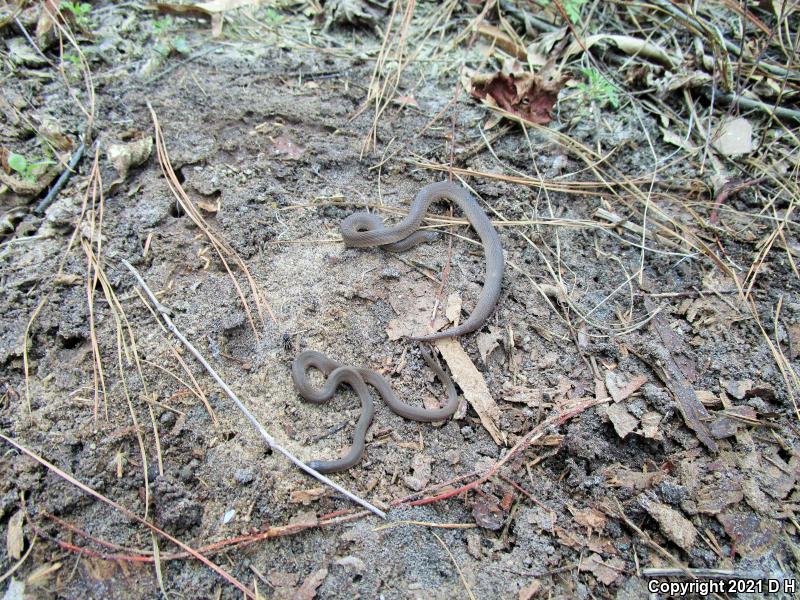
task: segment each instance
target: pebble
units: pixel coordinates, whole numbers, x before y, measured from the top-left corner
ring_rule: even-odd
[[[180,469],[179,476],[180,480],[186,483],[190,482],[193,477],[193,470],[187,464]]]
[[[255,478],[254,472],[250,469],[243,468],[236,471],[234,475],[236,482],[243,485],[247,485],[253,482]]]

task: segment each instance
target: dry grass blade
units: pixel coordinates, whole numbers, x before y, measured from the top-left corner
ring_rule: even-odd
[[[256,338],[260,338],[260,330],[256,325],[249,303],[238,281],[229,264],[231,260],[242,273],[248,282],[250,289],[262,327],[265,323],[264,311],[266,311],[273,323],[278,323],[270,307],[261,297],[261,293],[247,266],[235,250],[223,239],[217,236],[191,201],[179,181],[172,167],[157,116],[152,106],[148,103],[155,130],[156,147],[159,163],[165,176],[170,189],[181,207],[208,239],[229,275],[239,297]]]
[[[114,292],[91,247],[85,239],[81,241],[88,260],[102,288],[112,315],[115,326],[117,350],[117,363],[119,375],[130,416],[132,420],[140,451],[145,488],[144,517],[147,518],[150,502],[150,487],[148,473],[148,461],[147,454],[142,433],[130,393],[125,374],[125,365],[123,361],[123,352],[127,355],[128,363],[132,362],[131,357],[131,352],[125,340],[125,329],[127,329],[130,339],[132,353],[136,354],[132,331],[124,312]],[[147,388],[137,357],[136,363],[145,394],[147,394]]]
[[[442,546],[444,548],[456,569],[459,575],[463,585],[468,595],[471,600],[475,600],[475,597],[470,587],[467,582],[463,572],[458,564],[449,548],[441,538],[441,537],[434,532],[431,532],[432,534]]]

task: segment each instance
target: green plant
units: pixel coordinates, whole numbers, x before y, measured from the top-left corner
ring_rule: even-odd
[[[172,28],[173,24],[173,20],[170,16],[166,16],[166,17],[159,19],[154,20],[152,24],[154,35],[159,36],[168,30]]]
[[[581,68],[581,73],[586,77],[587,81],[578,83],[577,86],[589,100],[598,102],[602,105],[608,103],[615,109],[619,108],[620,104],[616,86],[597,70],[593,68]]]
[[[80,64],[80,58],[78,55],[70,53],[65,53],[61,56],[63,60],[72,64]]]
[[[276,25],[280,23],[284,20],[281,14],[271,7],[268,7],[265,12],[265,19],[268,25]]]
[[[562,7],[572,23],[578,23],[580,20],[582,6],[587,3],[588,0],[562,0]]]
[[[74,16],[76,24],[85,29],[90,23],[88,16],[92,9],[92,7],[89,3],[83,2],[71,2],[66,0],[62,0],[60,6],[61,8],[69,11]]]
[[[27,181],[34,182],[39,174],[43,171],[45,167],[51,164],[55,164],[53,160],[44,159],[39,161],[31,162],[23,155],[12,152],[8,154],[7,163],[9,167]]]
[[[172,18],[168,16],[161,19],[156,19],[153,23],[153,33],[157,41],[154,49],[160,55],[166,57],[173,51],[183,55],[189,54],[190,48],[184,37],[170,37],[169,34],[173,28],[174,22]]]

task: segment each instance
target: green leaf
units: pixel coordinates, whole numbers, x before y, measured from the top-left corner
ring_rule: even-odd
[[[28,163],[26,158],[22,155],[11,152],[8,157],[8,164],[10,168],[20,174],[24,175],[28,169]]]
[[[181,54],[186,55],[190,53],[190,49],[186,41],[183,37],[177,37],[172,42],[172,46],[175,50]]]

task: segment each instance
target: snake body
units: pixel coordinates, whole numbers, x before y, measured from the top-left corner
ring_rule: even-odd
[[[393,412],[408,419],[425,422],[441,421],[453,415],[458,406],[458,399],[455,387],[452,381],[426,349],[421,348],[422,357],[447,389],[448,401],[444,408],[432,410],[411,406],[403,402],[395,395],[386,379],[378,373],[369,369],[345,366],[316,351],[304,351],[294,359],[291,369],[292,378],[297,392],[307,401],[317,404],[323,404],[332,398],[340,384],[345,383],[351,387],[359,397],[362,408],[353,437],[353,443],[349,451],[340,459],[328,461],[315,460],[309,462],[308,466],[322,473],[339,472],[350,468],[360,460],[365,448],[365,435],[375,415],[374,405],[367,389],[367,384],[375,388]],[[313,387],[308,381],[307,372],[309,368],[315,368],[324,374],[326,379],[322,387],[318,389]]]
[[[499,236],[485,213],[465,188],[451,182],[444,181],[427,185],[418,192],[407,216],[397,225],[387,228],[376,215],[365,212],[354,213],[341,222],[341,234],[346,245],[352,247],[371,247],[378,246],[393,252],[401,252],[423,242],[430,241],[435,234],[418,230],[428,208],[432,202],[439,200],[450,200],[459,206],[477,233],[484,247],[486,266],[484,285],[473,312],[463,324],[437,333],[409,338],[413,340],[430,342],[439,339],[456,337],[479,329],[493,311],[500,295],[504,266],[504,257]]]
[[[402,252],[420,243],[432,241],[437,234],[418,229],[431,203],[440,200],[449,200],[458,205],[477,233],[484,247],[486,271],[483,289],[472,313],[463,324],[443,331],[409,339],[426,342],[454,337],[477,330],[493,312],[500,294],[504,267],[504,257],[499,237],[487,216],[467,190],[451,182],[438,182],[423,187],[417,194],[407,216],[397,225],[386,228],[378,216],[367,212],[354,213],[341,222],[342,237],[347,246],[363,248],[377,246],[392,252]],[[341,384],[348,384],[359,397],[362,408],[354,433],[352,446],[342,458],[328,461],[316,460],[309,462],[308,466],[322,473],[339,472],[350,468],[360,460],[365,448],[365,436],[375,414],[374,405],[366,386],[372,386],[381,396],[393,412],[408,419],[425,422],[441,421],[453,415],[459,403],[454,384],[425,347],[420,347],[422,357],[447,389],[448,399],[445,407],[433,410],[408,405],[397,398],[386,379],[375,371],[343,365],[316,351],[304,351],[293,360],[291,371],[295,388],[304,399],[315,404],[323,404],[331,399]],[[308,381],[307,372],[311,367],[318,370],[327,378],[321,388],[314,388]]]

